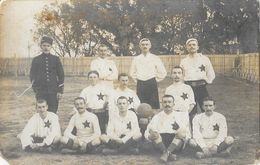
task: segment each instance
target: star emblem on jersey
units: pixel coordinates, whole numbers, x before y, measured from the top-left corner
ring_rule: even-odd
[[[205,66],[202,64],[199,68],[201,72],[204,71],[205,71]]]
[[[131,123],[130,120],[128,124],[127,122],[127,129],[130,129],[131,131]]]
[[[181,96],[183,99],[184,100],[188,99],[188,94],[187,93],[183,93]]]
[[[172,129],[174,130],[178,130],[180,128],[178,124],[177,124],[175,121],[173,125],[172,123]]]
[[[213,131],[216,131],[214,130],[219,131],[219,125],[216,123],[217,124],[213,125]]]
[[[101,93],[96,96],[98,96],[98,100],[104,100],[104,96],[106,95],[104,95],[100,92]]]
[[[84,126],[84,128],[89,127],[91,126],[89,126],[90,124],[91,123],[86,120],[84,123],[82,123]]]
[[[130,105],[132,102],[133,104],[133,97],[129,97],[128,101]]]
[[[47,127],[50,128],[51,122],[50,124],[49,120],[46,122],[44,122],[45,126],[43,127]]]

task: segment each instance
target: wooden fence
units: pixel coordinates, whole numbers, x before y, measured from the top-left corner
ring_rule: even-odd
[[[254,83],[259,83],[259,53],[251,53],[253,54],[229,55],[209,55],[209,57],[216,73],[225,75],[230,76],[234,76],[238,78],[247,80]],[[32,59],[30,58],[0,58],[0,75],[4,75],[27,76],[29,73],[30,67]],[[90,63],[95,57],[82,57],[80,58],[62,58],[61,60],[63,64],[66,77],[67,76],[80,76],[84,75],[89,71]],[[179,65],[181,59],[185,57],[184,55],[164,55],[160,56],[169,74],[174,66]],[[129,56],[125,57],[111,57],[116,62],[119,72],[124,72],[128,73],[130,68],[131,62],[133,57]],[[237,57],[240,61],[240,65],[236,67],[234,66],[234,62]]]

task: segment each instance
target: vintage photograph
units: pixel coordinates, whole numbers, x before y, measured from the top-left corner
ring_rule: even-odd
[[[28,165],[32,164],[43,165],[158,165],[162,164],[187,165],[260,165],[259,76],[260,29],[260,0],[0,0],[0,153],[0,165]]]

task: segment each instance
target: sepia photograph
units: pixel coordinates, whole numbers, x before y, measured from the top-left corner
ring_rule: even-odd
[[[0,165],[130,165],[158,165],[162,164],[177,165],[260,165],[259,73],[260,31],[260,0],[0,0],[0,150]]]

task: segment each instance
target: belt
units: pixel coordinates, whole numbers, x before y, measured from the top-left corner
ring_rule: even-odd
[[[88,108],[87,110],[90,112],[95,113],[99,113],[107,111],[103,108],[96,109]]]
[[[204,80],[197,80],[195,81],[185,81],[185,84],[187,84],[191,86],[191,87],[195,87],[202,86],[206,85],[208,83]]]

